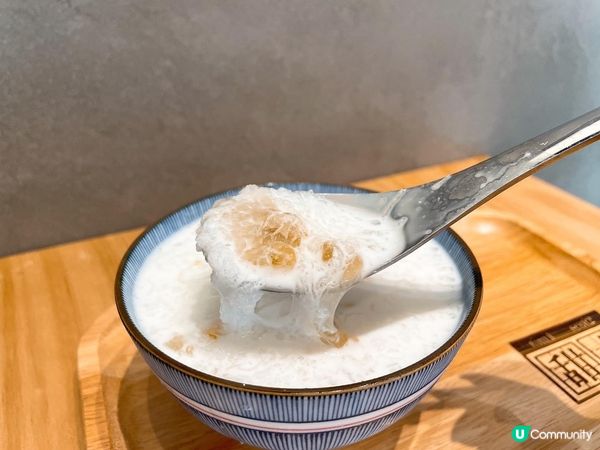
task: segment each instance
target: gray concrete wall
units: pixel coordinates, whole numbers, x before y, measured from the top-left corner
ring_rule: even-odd
[[[345,182],[484,152],[497,152],[600,104],[600,2],[590,0],[430,1],[284,0],[0,0],[0,255],[145,224],[181,204],[208,193],[241,184],[271,180],[315,180]],[[545,171],[542,176],[600,205],[599,149],[598,145]]]

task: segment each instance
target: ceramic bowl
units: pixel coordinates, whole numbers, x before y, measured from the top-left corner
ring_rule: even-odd
[[[388,375],[362,382],[334,387],[295,389],[248,385],[216,377],[191,368],[168,356],[152,344],[139,329],[132,304],[132,292],[136,277],[145,260],[156,246],[178,229],[200,218],[216,200],[236,194],[237,189],[206,197],[185,206],[165,217],[147,229],[131,246],[123,258],[117,275],[115,291],[117,308],[124,325],[144,359],[166,388],[197,418],[220,433],[251,445],[268,449],[329,449],[348,445],[367,438],[391,425],[407,414],[438,380],[461,346],[473,324],[480,306],[482,287],[481,274],[475,258],[464,242],[451,229],[442,233],[434,238],[448,251],[463,277],[462,299],[465,311],[457,331],[441,346],[420,361]],[[312,190],[316,192],[362,192],[357,188],[323,184],[296,183],[280,185],[293,190]]]

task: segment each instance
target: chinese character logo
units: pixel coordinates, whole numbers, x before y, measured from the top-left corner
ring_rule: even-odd
[[[531,426],[520,425],[516,425],[512,430],[512,437],[515,442],[522,442],[526,441],[529,437]]]

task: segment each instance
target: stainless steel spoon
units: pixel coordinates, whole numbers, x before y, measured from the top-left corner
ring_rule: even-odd
[[[452,175],[415,187],[383,193],[339,194],[323,194],[330,200],[388,215],[394,219],[406,221],[404,229],[406,246],[404,250],[389,260],[383,261],[369,276],[389,266],[415,250],[456,221],[514,184],[543,167],[594,142],[600,138],[600,107],[484,161]],[[279,291],[268,288],[264,290]]]

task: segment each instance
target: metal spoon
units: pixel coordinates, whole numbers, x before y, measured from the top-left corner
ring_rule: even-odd
[[[391,265],[415,250],[459,219],[511,186],[539,169],[591,144],[600,138],[600,107],[484,161],[452,175],[418,186],[401,190],[382,193],[350,194],[323,194],[330,200],[382,214],[389,214],[393,219],[407,221],[404,228],[406,248],[391,259],[383,261],[369,276]],[[281,291],[268,288],[264,290]]]

